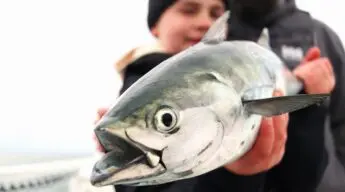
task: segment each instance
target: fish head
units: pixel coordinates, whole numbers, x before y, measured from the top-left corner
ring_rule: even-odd
[[[217,79],[217,75],[211,72],[202,72],[194,68],[189,73],[187,69],[182,71],[172,69],[167,73],[149,73],[132,86],[118,98],[117,102],[98,122],[95,129],[95,133],[100,143],[104,148],[107,154],[95,164],[90,182],[96,186],[123,184],[132,185],[145,185],[169,182],[172,179],[180,179],[192,175],[194,170],[215,153],[222,140],[223,124],[215,110],[223,108],[225,99],[229,103],[229,95],[236,95],[235,91],[229,88]],[[237,104],[241,102],[239,96]],[[232,107],[228,105],[227,109]]]

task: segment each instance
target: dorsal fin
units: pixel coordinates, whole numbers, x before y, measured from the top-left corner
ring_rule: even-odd
[[[303,83],[298,79],[293,74],[288,72],[284,74],[287,82],[286,86],[286,94],[288,95],[292,95],[296,94],[302,90],[303,88]],[[267,49],[272,51],[270,44],[270,39],[269,30],[266,28],[264,28],[257,42],[257,44],[258,44]]]
[[[262,32],[257,42],[260,45],[266,48],[267,49],[271,50],[270,42],[269,33],[268,29],[266,28],[265,27],[262,31]]]
[[[214,22],[204,36],[201,41],[208,44],[213,43],[218,43],[223,41],[226,40],[228,23],[228,19],[230,18],[230,11],[228,10]]]

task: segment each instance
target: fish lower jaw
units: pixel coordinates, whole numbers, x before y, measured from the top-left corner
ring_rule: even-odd
[[[104,148],[106,152],[101,159],[96,162],[93,168],[90,180],[92,185],[100,187],[108,185],[127,184],[139,183],[142,180],[148,180],[152,177],[162,174],[166,170],[161,160],[161,151],[152,150],[131,141],[125,135],[117,134],[104,130],[106,131],[97,131],[96,134],[99,139],[100,143]]]
[[[126,163],[120,166],[116,166],[115,164],[111,165],[111,164],[106,168],[102,170],[102,165],[107,164],[105,161],[106,158],[110,158],[119,159],[116,155],[116,151],[112,151],[105,154],[103,158],[96,163],[93,169],[90,181],[93,186],[100,187],[110,185],[120,185],[118,184],[127,185],[139,185],[143,182],[147,182],[150,183],[151,178],[157,177],[162,174],[166,171],[165,167],[160,163],[160,159],[157,161],[156,157],[152,157],[151,154],[144,153],[133,160]],[[154,183],[154,181],[151,182]]]

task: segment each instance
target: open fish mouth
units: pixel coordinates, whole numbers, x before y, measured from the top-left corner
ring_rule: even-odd
[[[99,160],[95,164],[93,168],[90,180],[92,185],[97,186],[113,185],[122,184],[135,185],[150,178],[161,174],[165,172],[165,168],[161,162],[161,152],[148,149],[132,142],[128,139],[110,132],[105,129],[95,131],[97,137],[100,143],[106,151],[105,155]]]

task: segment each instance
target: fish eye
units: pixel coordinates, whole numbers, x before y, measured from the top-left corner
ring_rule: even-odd
[[[160,108],[156,113],[154,117],[154,125],[157,131],[164,133],[169,133],[173,131],[176,127],[178,121],[177,120],[178,117],[177,116],[174,110],[170,108]]]

